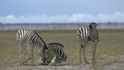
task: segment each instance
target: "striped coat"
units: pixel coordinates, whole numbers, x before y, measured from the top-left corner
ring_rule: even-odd
[[[53,43],[49,43],[48,45],[47,58],[46,60],[48,64],[53,65],[51,64],[55,65],[60,64],[60,65],[66,62],[67,60],[67,56],[65,52],[64,51],[64,46],[60,43],[55,42]]]
[[[99,36],[96,28],[97,24],[96,23],[92,23],[88,26],[84,26],[80,27],[77,31],[77,35],[80,45],[80,49],[79,53],[80,57],[79,56],[80,60],[79,58],[81,64],[82,60],[82,53],[83,51],[83,56],[85,63],[89,63],[86,58],[85,53],[86,46],[90,44],[92,49],[92,62],[94,66],[96,62],[95,61],[96,47],[96,43],[99,42]]]
[[[32,65],[33,63],[33,47],[35,46],[39,48],[40,52],[39,52],[41,55],[40,54],[41,58],[41,63],[44,63],[45,58],[45,54],[44,54],[46,49],[47,49],[46,43],[44,41],[35,31],[29,30],[28,30],[21,28],[21,30],[20,28],[16,34],[16,38],[19,45],[19,49],[20,59],[20,63],[23,64],[24,64],[24,62],[26,62],[30,59],[32,59]],[[23,57],[24,59],[24,49],[27,48],[28,50],[29,56],[26,60],[26,61],[24,61]]]

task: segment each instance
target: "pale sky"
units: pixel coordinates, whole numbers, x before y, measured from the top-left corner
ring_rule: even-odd
[[[21,23],[25,22],[32,23],[44,23],[57,22],[61,23],[62,22],[124,22],[124,0],[0,0],[0,22],[5,23]]]

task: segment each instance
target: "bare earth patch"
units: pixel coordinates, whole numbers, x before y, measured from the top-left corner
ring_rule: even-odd
[[[120,55],[122,56],[119,56],[117,60],[113,63],[108,65],[106,65],[103,67],[98,68],[94,69],[89,66],[91,65],[73,65],[69,66],[71,65],[59,66],[21,66],[7,67],[0,67],[0,70],[124,70],[124,55]]]

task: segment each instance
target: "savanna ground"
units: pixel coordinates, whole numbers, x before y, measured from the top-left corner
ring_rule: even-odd
[[[106,67],[104,66],[109,65],[117,61],[118,57],[121,57],[119,56],[124,55],[124,31],[122,30],[99,30],[100,42],[98,43],[96,57],[96,66],[97,68]],[[39,35],[43,38],[46,43],[53,42],[58,42],[62,43],[65,46],[64,49],[67,54],[68,58],[67,63],[68,61],[68,66],[75,66],[80,65],[79,62],[79,45],[78,40],[76,35],[76,31],[38,31]],[[3,67],[18,67],[19,65],[19,58],[18,49],[18,45],[16,41],[16,35],[15,37],[16,31],[0,31],[0,68]],[[35,48],[34,47],[35,51],[35,57],[34,63],[38,69],[39,66],[37,66],[38,62],[39,55],[37,51],[39,49]],[[86,54],[89,61],[91,62],[91,47],[88,46],[86,50],[87,50]],[[92,64],[88,64],[89,67]],[[31,63],[26,63],[29,64],[30,64]],[[43,68],[46,70],[44,67]],[[23,67],[22,69],[24,70]],[[29,66],[31,65],[27,65]],[[82,65],[83,67],[83,64]]]

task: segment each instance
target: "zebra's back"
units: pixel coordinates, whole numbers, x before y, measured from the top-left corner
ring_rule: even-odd
[[[50,58],[53,58],[54,56],[56,56],[56,60],[55,61],[60,63],[60,62],[66,61],[67,60],[67,55],[65,54],[64,49],[63,50],[64,46],[61,43],[57,43],[58,42],[50,43],[48,44],[48,51],[51,54],[50,56],[48,56],[48,59]],[[48,61],[51,61],[51,60],[48,60]],[[49,55],[49,54],[48,55]],[[51,56],[52,55],[52,56]]]
[[[77,31],[77,35],[80,41],[82,41],[82,44],[83,42],[88,43],[89,31],[89,27],[85,26],[80,27]]]
[[[79,28],[77,32],[77,34],[78,34],[85,38],[86,37],[89,35],[89,28],[87,26],[83,26]]]
[[[21,30],[20,28],[16,34],[16,38],[18,42],[19,41],[26,43],[31,43],[36,46],[40,48],[41,46],[45,46],[47,49],[46,44],[43,39],[39,36],[37,32],[34,31],[21,28]]]

